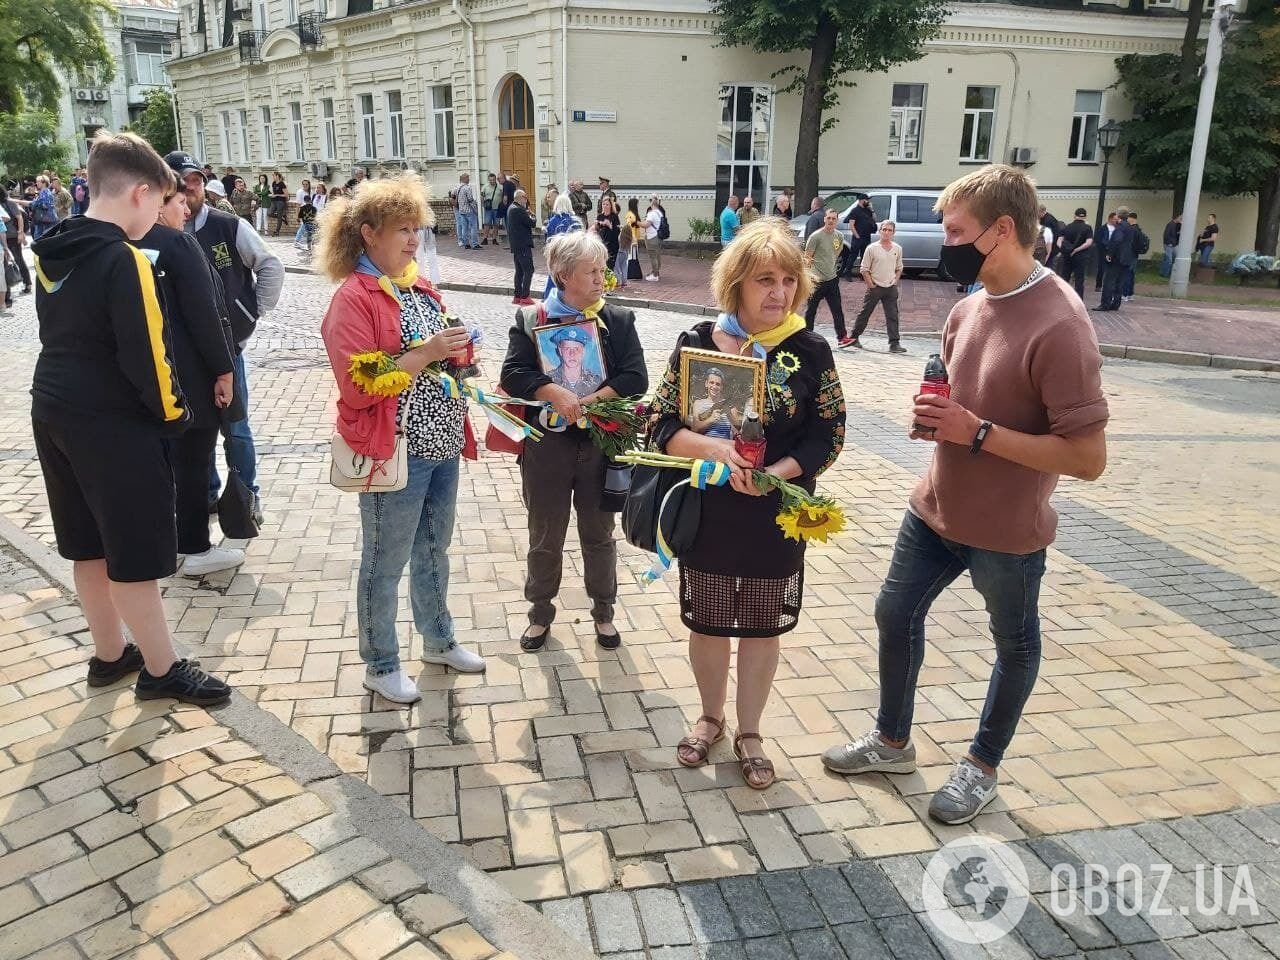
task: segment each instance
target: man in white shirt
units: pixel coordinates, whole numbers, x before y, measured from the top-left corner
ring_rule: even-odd
[[[656,195],[651,195],[649,206],[645,215],[645,244],[651,265],[651,273],[646,277],[646,281],[656,282],[660,280],[661,255],[662,241],[659,233],[664,217],[663,209],[660,202],[660,198]]]
[[[883,303],[890,353],[907,353],[899,341],[899,283],[903,270],[902,248],[893,239],[896,232],[896,223],[886,220],[879,225],[879,241],[868,246],[862,257],[860,271],[866,286],[863,302],[852,332],[852,346],[862,348],[859,338],[865,329],[877,304]]]

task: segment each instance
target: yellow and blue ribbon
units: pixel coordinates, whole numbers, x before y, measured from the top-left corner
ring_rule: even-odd
[[[721,486],[727,483],[731,472],[729,466],[723,462],[694,459],[690,472],[691,477],[690,482],[693,487],[700,490],[704,490],[709,486]]]
[[[670,569],[674,556],[662,529],[662,517],[669,501],[675,491],[687,484],[698,490],[704,490],[709,486],[722,486],[728,482],[731,472],[729,466],[723,462],[695,459],[691,467],[689,479],[678,482],[665,495],[659,508],[656,523],[655,548],[656,557],[649,570],[641,575],[642,584],[647,585],[657,581]]]

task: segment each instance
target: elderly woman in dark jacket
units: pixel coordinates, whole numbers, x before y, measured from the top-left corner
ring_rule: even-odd
[[[547,267],[556,287],[543,306],[522,308],[510,333],[509,346],[502,370],[501,385],[513,397],[546,402],[568,425],[559,432],[549,429],[540,442],[527,442],[520,462],[524,503],[527,507],[530,539],[525,590],[530,624],[520,639],[521,649],[529,653],[544,646],[557,610],[553,602],[560,589],[564,542],[572,504],[577,513],[586,591],[591,600],[596,642],[604,649],[616,649],[622,640],[613,622],[617,586],[614,514],[601,508],[605,468],[604,456],[578,424],[583,418],[583,405],[599,399],[641,395],[648,386],[647,373],[632,311],[603,301],[606,245],[592,233],[573,232],[553,237],[546,246]],[[585,374],[573,384],[560,384],[540,361],[533,330],[541,325],[594,320],[604,361],[599,380],[587,361]],[[567,328],[562,348],[577,355],[587,339],[579,328]]]

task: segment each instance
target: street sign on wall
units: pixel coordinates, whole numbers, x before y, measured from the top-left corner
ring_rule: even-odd
[[[610,110],[573,110],[573,122],[617,122],[617,115],[616,111]]]

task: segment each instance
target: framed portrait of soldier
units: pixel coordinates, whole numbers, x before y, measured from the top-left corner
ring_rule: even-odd
[[[726,439],[736,439],[749,406],[761,414],[764,409],[765,377],[765,361],[755,357],[741,357],[719,352],[682,347],[680,359],[680,405],[682,421],[690,429],[705,436]]]
[[[568,389],[580,398],[596,392],[604,382],[607,372],[598,329],[594,321],[578,320],[569,322],[535,327],[533,334],[542,371],[556,384]]]

